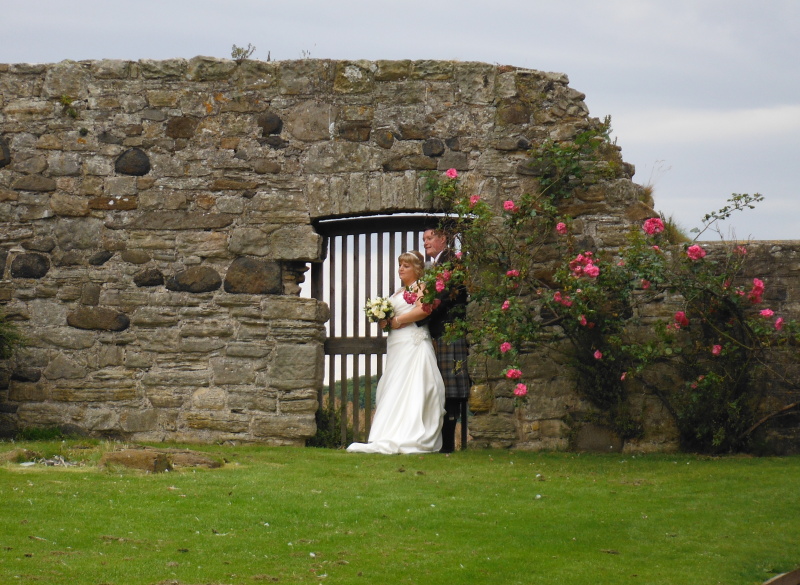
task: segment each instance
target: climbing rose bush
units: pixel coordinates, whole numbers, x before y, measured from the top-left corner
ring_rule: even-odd
[[[548,191],[557,182],[546,183],[541,193],[507,200],[494,207],[478,194],[461,194],[458,176],[429,176],[426,184],[435,201],[441,201],[450,215],[441,226],[456,236],[463,256],[453,266],[437,267],[426,276],[426,294],[432,295],[445,270],[450,271],[446,286],[466,285],[476,310],[472,318],[461,320],[450,327],[450,335],[468,335],[473,355],[483,355],[506,364],[501,375],[516,398],[523,401],[528,394],[527,374],[520,365],[520,349],[556,351],[564,338],[571,343],[570,359],[579,392],[593,403],[624,438],[641,434],[641,422],[630,412],[628,394],[632,387],[643,387],[655,393],[676,420],[684,449],[721,453],[743,448],[751,435],[765,374],[779,378],[766,353],[769,348],[798,342],[797,324],[758,308],[767,288],[758,277],[743,285],[741,276],[748,250],[740,244],[715,251],[713,256],[700,244],[671,245],[663,218],[653,217],[630,229],[626,243],[618,251],[574,250],[576,238],[571,232],[572,218],[560,214],[558,204],[565,192]],[[556,265],[551,278],[541,279],[541,250],[558,247],[564,264]],[[667,316],[640,320],[656,297],[677,305]],[[756,199],[735,195],[730,210],[746,207]],[[663,384],[663,366],[676,376],[674,384]],[[724,219],[725,209],[705,217],[703,222]]]

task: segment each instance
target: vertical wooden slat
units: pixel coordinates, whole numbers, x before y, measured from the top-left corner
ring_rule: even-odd
[[[360,320],[361,312],[358,308],[361,301],[361,275],[360,266],[361,262],[360,251],[360,247],[361,234],[355,234],[353,237],[353,270],[352,277],[349,281],[353,287],[352,310],[352,330],[354,338],[360,336]],[[360,437],[360,423],[359,419],[360,401],[359,392],[360,356],[356,354],[353,358],[352,404],[353,416],[353,434],[354,438]]]
[[[347,440],[347,435],[348,403],[347,399],[348,379],[347,356],[340,356],[340,378],[339,382],[340,386],[340,398],[341,402],[340,407],[341,435],[341,444],[346,444]]]
[[[371,376],[372,354],[367,353],[365,357],[365,406],[364,411],[365,415],[364,428],[364,442],[368,439],[371,426],[372,402],[372,383]],[[369,298],[373,297],[372,246],[374,231],[367,234],[364,253],[366,258],[365,267],[365,279],[366,285],[365,298]],[[372,327],[367,323],[365,329],[365,337],[372,337]]]
[[[350,257],[348,252],[350,236],[345,235],[341,239],[341,273],[340,277],[343,284],[340,301],[339,335],[344,336],[348,335],[347,327],[348,317],[348,306],[346,297],[347,287],[350,282]],[[347,390],[347,386],[348,356],[341,356],[340,401],[341,440],[343,445],[347,440],[347,413],[348,409]]]
[[[324,298],[323,285],[323,263],[319,262],[311,263],[311,271],[310,275],[311,279],[311,298],[322,300]],[[324,393],[324,389],[321,385],[317,393],[317,400],[319,409],[323,407]],[[326,363],[330,356],[325,356],[325,361]]]
[[[389,264],[389,286],[386,295],[390,295],[394,292],[395,286],[395,275],[394,266],[396,255],[396,248],[395,233],[389,233],[389,256],[388,260]]]
[[[328,301],[330,313],[330,317],[328,323],[328,333],[329,337],[335,337],[337,333],[336,322],[337,309],[335,296],[336,292],[336,269],[337,259],[339,255],[337,251],[337,245],[340,238],[336,237],[332,237],[330,243],[328,260],[329,264]],[[334,356],[328,356],[328,406],[331,410],[331,412],[335,412],[335,361]],[[330,420],[331,428],[333,432],[334,419],[332,416]]]

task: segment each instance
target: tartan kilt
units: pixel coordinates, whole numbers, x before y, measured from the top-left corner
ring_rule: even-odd
[[[446,344],[442,339],[436,340],[436,353],[438,366],[444,381],[446,398],[469,399],[471,382],[469,376],[467,360],[468,356],[468,348],[466,339],[462,338]]]

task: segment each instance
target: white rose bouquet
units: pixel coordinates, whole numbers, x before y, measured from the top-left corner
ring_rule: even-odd
[[[394,314],[394,310],[389,298],[380,297],[374,298],[368,300],[364,308],[367,317],[370,322],[378,322],[382,320],[390,320]]]

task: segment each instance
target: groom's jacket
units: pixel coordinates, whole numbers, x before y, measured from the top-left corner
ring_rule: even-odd
[[[431,335],[436,340],[444,335],[447,324],[465,316],[468,299],[466,287],[462,285],[452,287],[446,286],[444,290],[436,295],[436,299],[441,302],[432,311],[430,315],[416,324],[420,325],[428,324]],[[454,263],[456,259],[455,254],[450,248],[446,248],[440,255],[437,264]]]

